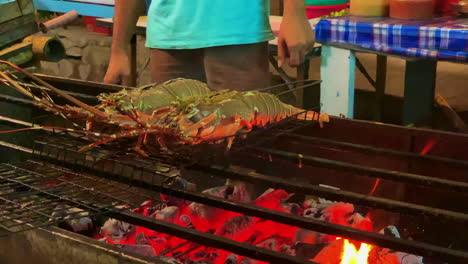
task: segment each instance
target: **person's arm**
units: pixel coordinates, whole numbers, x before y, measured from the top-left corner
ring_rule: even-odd
[[[115,0],[113,36],[112,41],[110,62],[103,83],[129,85],[130,65],[130,41],[136,29],[136,24],[140,15],[144,13],[145,1],[143,0]]]
[[[296,67],[303,63],[306,54],[313,46],[315,41],[313,32],[306,15],[305,0],[284,0],[283,16],[283,20],[281,24],[278,39],[278,58],[279,67],[281,67],[287,63],[291,66]]]

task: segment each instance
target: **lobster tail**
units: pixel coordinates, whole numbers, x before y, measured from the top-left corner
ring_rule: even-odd
[[[258,126],[263,126],[269,123],[276,122],[288,117],[296,115],[297,119],[311,121],[318,121],[321,127],[323,127],[323,123],[329,123],[329,117],[327,114],[323,114],[313,111],[307,111],[282,102],[279,98],[274,95],[268,93],[254,92],[248,92],[243,95],[242,100],[247,106],[248,109],[253,109],[257,113],[252,121],[252,124]]]

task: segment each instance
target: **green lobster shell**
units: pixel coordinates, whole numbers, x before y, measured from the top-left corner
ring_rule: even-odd
[[[96,107],[110,114],[114,114],[118,112],[116,105],[121,110],[125,111],[134,110],[150,115],[156,110],[165,107],[169,106],[173,103],[182,98],[191,97],[197,97],[209,94],[211,91],[206,84],[195,80],[178,78],[173,80],[168,81],[161,84],[152,84],[150,85],[132,89],[125,89],[115,93],[98,95],[98,98],[102,103]]]

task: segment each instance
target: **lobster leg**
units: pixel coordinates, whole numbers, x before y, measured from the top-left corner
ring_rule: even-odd
[[[323,113],[319,113],[312,111],[308,111],[306,112],[301,114],[296,117],[301,120],[314,121],[318,121],[319,124],[322,129],[324,125],[324,123],[329,123],[330,121],[328,114]]]
[[[164,152],[168,152],[170,154],[173,152],[171,151],[170,151],[166,144],[164,140],[161,136],[158,136],[157,139],[157,141],[159,145]]]
[[[108,137],[100,141],[98,141],[83,147],[78,151],[81,152],[85,152],[90,150],[100,145],[108,143],[114,141],[118,139],[131,137],[140,136],[147,134],[156,133],[158,132],[158,130],[142,129],[135,129],[137,130],[132,130],[132,131],[119,134],[115,134]]]
[[[147,134],[143,134],[138,137],[137,145],[132,149],[135,151],[139,154],[147,158],[150,156],[141,148],[141,147],[145,137],[146,137]]]
[[[145,134],[144,136],[143,143],[145,145],[147,145],[149,141],[149,134]]]
[[[86,122],[86,130],[91,131],[93,127],[93,122],[88,120]]]
[[[233,135],[232,137],[228,137],[227,140],[226,152],[227,150],[228,152],[231,148],[235,138]]]
[[[215,121],[216,117],[216,113],[212,113],[198,122],[189,127],[185,132],[184,130],[184,136],[190,135],[196,131],[198,131],[198,129],[206,125],[211,123],[211,122]]]

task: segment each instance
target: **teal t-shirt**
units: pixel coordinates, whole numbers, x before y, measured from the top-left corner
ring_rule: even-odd
[[[169,49],[193,49],[227,45],[246,44],[257,43],[272,40],[274,38],[269,21],[270,7],[269,0],[152,0],[148,12],[147,38],[146,46],[150,48]]]

